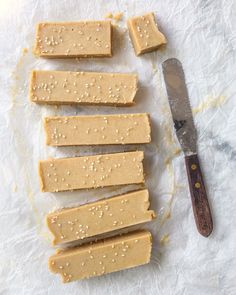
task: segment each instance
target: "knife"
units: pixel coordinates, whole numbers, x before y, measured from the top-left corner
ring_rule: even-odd
[[[171,58],[162,63],[162,68],[170,107],[177,137],[185,156],[185,162],[188,178],[193,210],[194,215],[197,228],[200,234],[206,237],[210,235],[213,229],[213,224],[205,187],[197,153],[197,134],[193,119],[187,88],[185,82],[185,77],[181,62],[175,58]]]

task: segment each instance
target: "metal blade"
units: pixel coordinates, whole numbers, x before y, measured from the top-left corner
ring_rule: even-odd
[[[171,111],[175,129],[177,137],[179,141],[183,151],[187,155],[192,154],[197,152],[196,144],[197,140],[197,133],[194,124],[192,112],[189,100],[188,93],[185,82],[185,78],[181,62],[175,58],[171,58],[163,62],[162,66],[165,83]]]

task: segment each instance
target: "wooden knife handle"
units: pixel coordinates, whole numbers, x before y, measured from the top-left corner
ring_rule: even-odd
[[[213,229],[213,225],[211,213],[207,197],[207,195],[200,166],[197,153],[189,156],[185,156],[185,160],[188,177],[192,203],[195,220],[199,233],[204,236],[207,237],[210,235]]]

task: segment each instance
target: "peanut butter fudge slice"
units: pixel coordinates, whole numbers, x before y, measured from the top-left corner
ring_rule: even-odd
[[[60,274],[64,283],[105,274],[146,264],[150,262],[152,243],[152,237],[150,232],[145,230],[132,232],[124,235],[106,239],[92,244],[88,244],[66,250],[60,250],[54,255],[50,257],[48,262],[50,271]]]
[[[158,27],[155,21],[155,18],[153,13],[149,13],[142,16],[140,16],[134,17],[128,20],[128,27],[130,36],[136,55],[140,55],[144,53],[156,50],[158,47],[162,45],[167,43],[165,36],[158,30]]]
[[[50,159],[41,161],[39,163],[39,173],[41,185],[41,191],[46,192],[56,192],[69,190],[94,188],[118,185],[135,184],[144,183],[144,178],[142,161],[144,157],[144,153],[141,151],[136,151],[134,152],[130,152],[107,154],[88,156],[69,158]]]
[[[47,217],[47,224],[49,229],[54,236],[53,245],[79,240],[109,232],[119,229],[151,221],[155,216],[154,211],[148,209],[150,204],[149,201],[149,194],[147,189],[143,190],[140,190],[114,197],[80,206],[76,208],[72,208],[64,209],[51,213]]]
[[[87,145],[100,145],[123,144],[136,144],[149,143],[151,140],[151,132],[149,115],[145,113],[138,114],[107,115],[78,116],[62,117],[49,117],[45,118],[44,123],[46,134],[46,141],[47,145],[56,146]]]
[[[42,57],[53,58],[82,57],[108,57],[112,56],[112,42],[111,38],[112,34],[112,29],[111,22],[107,20],[102,21],[91,21],[69,22],[56,22],[40,23],[37,25],[36,36],[36,40],[34,50],[34,54]]]
[[[31,76],[30,93],[30,97],[31,101],[41,104],[75,104],[110,105],[125,106],[134,104],[134,99],[137,89],[137,74],[110,73],[88,72],[54,71],[33,71]]]

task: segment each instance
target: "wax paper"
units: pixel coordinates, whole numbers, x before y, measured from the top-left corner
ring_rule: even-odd
[[[236,83],[236,29],[236,2],[232,0],[155,0],[119,0],[115,1],[103,0],[56,0],[0,0],[0,154],[0,294],[80,294],[171,295],[219,295],[236,295],[235,271],[236,267],[235,227],[236,193],[235,177],[236,161]],[[52,194],[39,192],[38,160],[50,157],[67,157],[130,150],[145,150],[145,160],[146,186],[150,192],[151,206],[158,214],[156,221],[141,227],[151,230],[153,237],[152,261],[147,265],[99,277],[63,285],[60,276],[50,273],[47,266],[48,257],[56,251],[51,245],[51,237],[45,225],[45,217],[48,212],[62,207],[73,206],[135,189],[141,186],[133,186]],[[139,78],[139,89],[137,93],[135,106],[123,108],[76,106],[41,106],[31,103],[28,98],[29,76],[32,69],[78,70],[137,73]],[[161,67],[161,63],[170,56],[180,59],[185,71],[190,100],[198,133],[198,149],[213,216],[214,230],[210,238],[204,238],[197,232],[193,216],[183,157],[173,129]],[[152,143],[144,146],[90,147],[71,147],[55,148],[46,146],[42,120],[47,115],[65,115],[131,113],[149,111],[152,123]],[[35,25],[41,21],[69,21],[103,19],[109,13],[123,13],[122,20],[114,21],[114,54],[111,58],[57,60],[47,60],[34,57],[32,51],[35,35]],[[126,23],[127,18],[145,13],[154,11],[160,29],[168,39],[168,45],[155,52],[136,57],[128,36]]]

